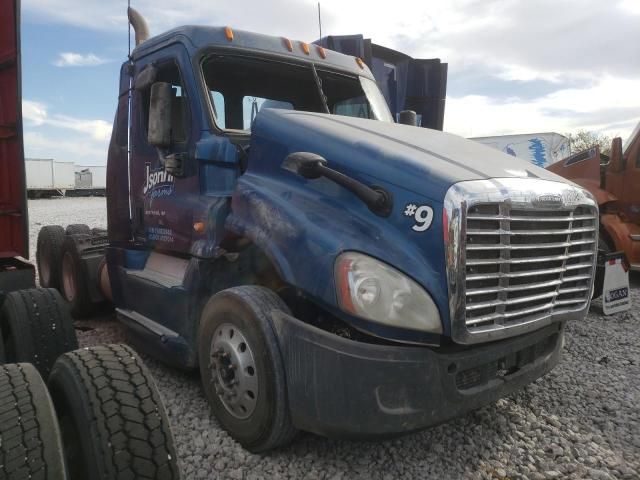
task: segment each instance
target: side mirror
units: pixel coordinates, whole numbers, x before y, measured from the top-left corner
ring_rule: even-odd
[[[172,87],[170,83],[160,82],[156,82],[151,87],[149,110],[148,133],[148,143],[159,148],[166,148],[170,146],[171,142],[172,99],[173,95]]]
[[[399,113],[398,123],[413,126],[417,126],[417,115],[415,111],[409,110],[404,110]]]

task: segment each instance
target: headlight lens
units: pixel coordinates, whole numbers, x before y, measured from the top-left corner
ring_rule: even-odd
[[[338,294],[338,302],[341,309],[353,315],[386,325],[441,334],[442,325],[438,309],[429,294],[414,281],[392,267],[366,255],[354,252],[347,252],[338,257],[335,274]]]

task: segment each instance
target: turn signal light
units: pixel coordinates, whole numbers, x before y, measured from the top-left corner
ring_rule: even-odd
[[[203,222],[196,222],[193,224],[193,228],[196,233],[203,233],[205,230],[205,223]]]
[[[225,34],[225,35],[228,41],[232,42],[234,38],[234,34],[232,29],[230,29],[232,28],[228,26],[224,28]]]

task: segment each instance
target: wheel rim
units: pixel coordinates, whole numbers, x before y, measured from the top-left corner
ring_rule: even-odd
[[[255,364],[253,351],[243,332],[234,325],[226,323],[221,325],[215,330],[210,349],[210,365],[211,381],[214,385],[215,392],[227,411],[237,419],[247,419],[256,408],[258,395],[258,374]]]
[[[62,268],[62,272],[63,288],[65,297],[68,302],[72,302],[75,298],[76,294],[75,271],[73,259],[68,252],[63,256]]]

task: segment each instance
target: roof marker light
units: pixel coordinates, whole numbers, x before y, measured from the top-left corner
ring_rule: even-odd
[[[361,69],[364,69],[364,64],[363,60],[359,57],[357,57],[355,58],[356,62]]]
[[[226,37],[228,41],[232,42],[234,38],[234,34],[232,29],[230,29],[232,28],[228,26],[224,28],[225,34]]]
[[[285,37],[282,38],[282,39],[285,46],[289,52],[292,52],[293,50],[293,46],[291,40]]]
[[[300,45],[303,52],[307,55],[309,55],[310,51],[309,45],[307,43],[301,42],[300,41]]]
[[[325,49],[321,46],[317,46],[317,51],[321,58],[326,59],[327,55]]]

